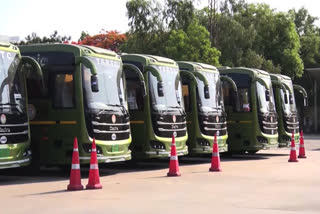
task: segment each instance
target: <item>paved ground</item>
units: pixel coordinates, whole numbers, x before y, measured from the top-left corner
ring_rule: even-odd
[[[100,169],[103,190],[92,190],[76,192],[65,192],[68,181],[68,177],[56,170],[45,170],[37,177],[21,176],[11,172],[1,172],[0,179],[0,213],[78,213],[149,213],[244,213],[248,214],[281,213],[320,213],[320,136],[306,136],[307,158],[299,161],[299,163],[288,163],[288,149],[262,151],[255,155],[247,156],[223,157],[222,162],[223,173],[208,173],[210,158],[187,158],[180,161],[181,177],[166,177],[168,163],[163,161],[151,162],[144,162],[132,167],[122,164],[110,165]],[[87,171],[83,170],[83,185],[87,182]]]

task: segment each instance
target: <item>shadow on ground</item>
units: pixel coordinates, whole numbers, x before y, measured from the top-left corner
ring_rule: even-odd
[[[31,183],[51,182],[60,181],[68,181],[70,172],[70,169],[63,169],[55,167],[50,168],[42,168],[39,172],[35,173],[31,173],[27,168],[18,168],[12,169],[0,170],[0,186],[7,185],[13,185]],[[104,164],[99,164],[100,174],[101,177],[115,175],[113,174],[124,173],[158,170],[163,169],[167,169],[169,164],[169,159],[150,159],[152,160],[134,161],[119,162]],[[274,156],[288,156],[285,154],[263,153],[258,153],[253,155],[246,154],[240,155],[233,155],[221,154],[221,162],[240,161],[256,161],[268,159]],[[180,166],[185,166],[199,164],[209,164],[211,161],[211,154],[206,155],[189,157],[179,157],[179,162]],[[81,172],[82,178],[88,178],[89,170],[88,165],[81,165]]]

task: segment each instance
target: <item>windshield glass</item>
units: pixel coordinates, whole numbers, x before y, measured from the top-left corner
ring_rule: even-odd
[[[95,64],[97,71],[98,82],[99,90],[98,92],[92,92],[91,87],[91,71],[83,65],[83,82],[87,104],[90,109],[108,109],[108,106],[122,106],[126,107],[124,99],[123,77],[121,72],[120,61],[112,60],[103,58],[93,57],[87,57]]]
[[[288,89],[285,90],[285,91],[282,89],[280,89],[280,93],[282,102],[282,107],[285,114],[289,114],[294,113],[297,111],[296,106],[295,100],[294,93],[292,95],[292,104],[290,104],[289,94],[290,94]],[[289,82],[283,83],[285,84],[293,91],[293,86],[291,81]],[[287,96],[287,103],[285,103],[285,96]]]
[[[0,109],[4,112],[10,112],[17,109],[20,113],[25,112],[25,100],[24,85],[22,76],[21,72],[18,72],[18,69],[20,61],[19,55],[15,53],[11,52],[4,51],[0,51],[0,105]]]
[[[202,81],[197,77],[196,76],[198,87],[197,85],[199,97],[200,98],[198,101],[200,107],[200,111],[202,112],[206,112],[215,111],[218,109],[222,109],[223,107],[223,101],[221,95],[221,88],[220,77],[219,73],[217,73],[201,71],[200,73],[205,76],[208,82],[209,86],[209,90],[210,98],[206,100],[204,93],[204,82]]]
[[[256,80],[257,94],[260,112],[264,113],[271,112],[275,112],[275,105],[271,81],[270,77],[266,77],[262,79],[269,85],[270,91],[269,89],[269,94],[270,98],[269,101],[266,101],[266,87],[259,82],[257,81]]]
[[[163,110],[167,110],[171,108],[183,108],[181,81],[180,80],[179,70],[178,67],[160,66],[153,65],[153,67],[157,69],[161,76],[163,81],[163,86],[164,96],[160,97],[158,95],[158,90],[157,86],[158,82],[156,75],[155,77],[150,71],[149,74],[149,84],[151,96],[151,100],[154,110],[163,111]]]

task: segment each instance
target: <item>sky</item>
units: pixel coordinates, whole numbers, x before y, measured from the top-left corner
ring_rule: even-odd
[[[22,40],[29,34],[35,32],[41,36],[48,36],[56,29],[60,35],[70,35],[73,41],[77,41],[81,35],[81,31],[86,31],[92,35],[99,33],[101,29],[108,30],[116,30],[124,33],[129,29],[128,24],[128,19],[126,15],[126,9],[125,5],[127,0],[49,0],[2,0],[0,10],[0,35],[15,36],[19,36]],[[303,6],[308,9],[309,13],[314,16],[320,17],[320,0],[246,0],[250,3],[266,3],[278,11],[287,11],[293,8],[299,9]],[[197,9],[207,5],[208,0],[198,0]],[[320,25],[319,20],[316,24]]]

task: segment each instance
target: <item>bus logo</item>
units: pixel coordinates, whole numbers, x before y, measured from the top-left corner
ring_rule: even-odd
[[[219,116],[217,114],[216,119],[217,124],[219,121]]]
[[[0,139],[1,144],[5,144],[7,141],[7,137],[6,136],[2,136]]]
[[[112,140],[116,140],[116,134],[112,134],[111,136]]]
[[[1,124],[5,124],[6,122],[6,116],[3,114],[1,114],[0,118]]]
[[[112,118],[112,123],[116,123],[116,116],[114,115],[112,115],[112,116],[111,120]]]
[[[173,132],[174,137],[177,137],[177,132]]]
[[[174,114],[172,117],[174,124],[176,121],[176,116]]]

